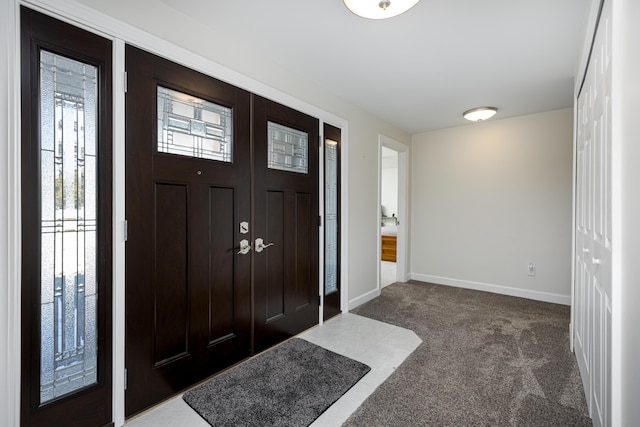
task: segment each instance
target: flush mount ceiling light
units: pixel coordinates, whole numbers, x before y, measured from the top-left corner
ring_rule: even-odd
[[[350,11],[359,16],[370,19],[383,19],[393,17],[405,12],[417,4],[419,0],[343,0],[345,5]]]
[[[463,117],[468,120],[477,122],[486,120],[494,116],[497,112],[497,107],[481,107],[468,110],[463,113]]]

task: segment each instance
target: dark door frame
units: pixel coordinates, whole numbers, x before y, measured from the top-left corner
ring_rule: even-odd
[[[21,7],[22,175],[22,294],[21,317],[22,321],[21,370],[21,421],[23,425],[73,424],[78,425],[97,424],[104,425],[112,423],[112,297],[113,293],[112,280],[112,137],[112,41],[25,7]],[[40,326],[41,274],[40,269],[41,251],[40,126],[40,53],[41,49],[94,66],[98,69],[97,98],[97,176],[96,207],[98,220],[96,257],[97,291],[97,383],[42,404],[40,402]]]
[[[324,178],[322,183],[324,200],[323,207],[323,231],[324,237],[322,250],[324,251],[323,275],[321,281],[323,299],[322,304],[322,317],[323,321],[328,319],[342,312],[342,279],[341,274],[342,270],[341,265],[342,250],[341,246],[342,240],[341,232],[342,204],[341,198],[342,158],[341,154],[342,148],[341,139],[342,141],[341,129],[324,122],[323,131],[322,155],[324,170]],[[326,293],[326,243],[327,232],[326,207],[327,201],[326,197],[327,163],[326,148],[328,139],[337,142],[336,156],[337,168],[337,252],[337,291],[328,295]]]

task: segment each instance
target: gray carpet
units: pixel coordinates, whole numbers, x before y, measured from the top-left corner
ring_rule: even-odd
[[[301,339],[292,339],[245,362],[219,375],[183,395],[183,400],[213,426],[308,426],[332,404],[361,379],[371,369],[366,365],[330,351]]]
[[[569,348],[570,307],[495,294],[416,282],[393,284],[383,289],[381,296],[356,309],[353,313],[413,330],[424,341],[343,425],[349,426],[591,426],[576,360]]]

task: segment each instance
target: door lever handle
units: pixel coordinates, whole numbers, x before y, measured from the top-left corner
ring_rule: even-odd
[[[240,246],[233,249],[238,249],[240,250],[236,253],[244,255],[248,253],[251,249],[251,245],[249,244],[248,240],[244,239],[242,239],[239,244],[239,245]]]
[[[274,245],[273,241],[272,243],[264,244],[264,240],[261,238],[257,238],[255,241],[255,251],[257,252],[261,252],[265,249],[269,247]]]

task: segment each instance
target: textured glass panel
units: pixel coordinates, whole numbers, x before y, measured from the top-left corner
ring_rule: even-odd
[[[158,140],[157,151],[167,153],[227,162],[232,162],[232,109],[173,90],[158,86],[157,91],[158,125]]]
[[[328,295],[338,290],[338,261],[337,257],[338,251],[338,160],[337,152],[338,146],[336,141],[327,140],[325,144],[325,295]]]
[[[275,123],[268,121],[268,168],[301,173],[308,174],[308,134],[304,132]]]
[[[97,218],[96,201],[97,203],[97,187],[96,189],[97,182],[96,157],[87,155],[84,162],[84,176],[81,176],[81,182],[83,182],[84,192],[81,193],[83,198],[84,203],[80,206],[80,210],[82,213],[82,217],[88,222],[92,220],[95,228],[95,222]]]
[[[92,223],[88,221],[86,223],[84,235],[85,239],[85,291],[87,296],[92,296],[96,294],[97,288],[97,270],[96,268],[97,258],[96,247],[97,249],[96,234],[96,228],[95,221]]]
[[[54,112],[55,108],[54,97],[54,78],[53,55],[46,52],[42,52],[41,77],[41,91],[40,95],[41,99],[41,120],[40,125],[42,129],[41,136],[41,146],[43,150],[54,151],[54,139],[55,121]]]
[[[86,353],[85,358],[85,376],[84,381],[86,386],[95,383],[97,380],[97,320],[96,316],[90,316],[85,318],[85,331],[86,329],[84,344]],[[88,313],[97,311],[97,295],[87,295],[86,300],[86,312]]]
[[[41,401],[44,402],[54,398],[54,349],[55,343],[54,334],[55,332],[54,327],[55,323],[54,314],[54,305],[52,301],[51,303],[41,304],[41,324],[42,326],[41,337]]]
[[[51,150],[41,150],[41,183],[42,181],[41,193],[42,197],[41,202],[41,218],[43,222],[43,226],[52,226],[55,219],[56,178],[57,173],[54,152]]]
[[[95,67],[42,50],[40,79],[41,167],[40,171],[41,185],[41,349],[40,397],[43,403],[97,382],[96,267],[96,187],[97,71]]]
[[[49,261],[54,259],[55,255],[55,232],[43,231],[41,238],[41,255],[43,260],[47,260],[47,262],[42,262],[41,275],[41,304],[54,303],[54,290],[56,277],[58,277],[55,273],[55,264]]]

